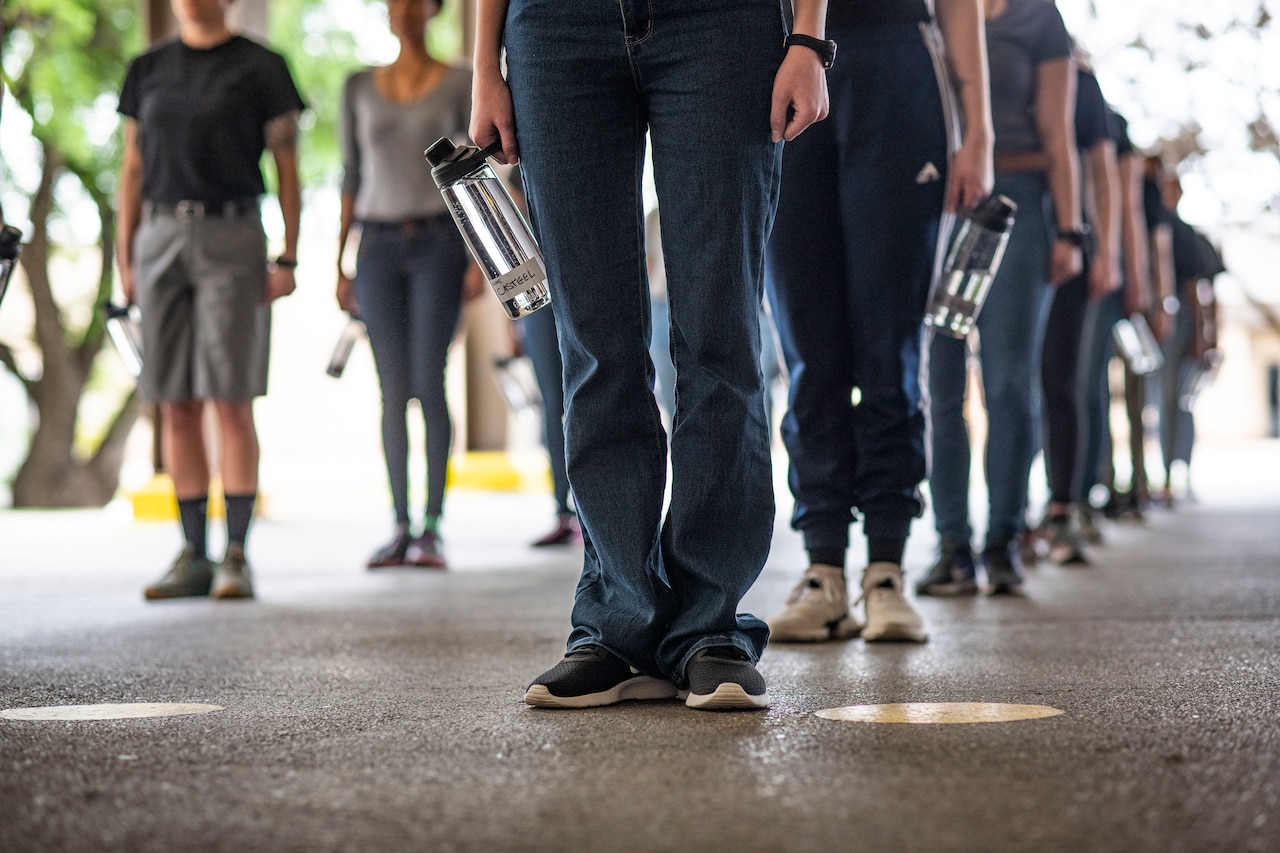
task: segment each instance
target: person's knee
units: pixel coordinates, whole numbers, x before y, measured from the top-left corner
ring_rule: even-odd
[[[220,402],[215,403],[219,425],[224,436],[252,436],[254,432],[254,423],[251,403],[231,402]]]

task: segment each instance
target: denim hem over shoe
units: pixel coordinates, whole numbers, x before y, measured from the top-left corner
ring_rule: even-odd
[[[675,699],[678,691],[672,682],[642,674],[600,645],[585,645],[568,652],[560,663],[534,680],[525,691],[524,702],[534,707],[562,709],[595,707],[615,704],[627,700]]]

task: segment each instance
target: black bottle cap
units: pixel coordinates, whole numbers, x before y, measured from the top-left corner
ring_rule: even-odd
[[[501,150],[500,140],[483,149],[473,146],[455,146],[449,138],[442,137],[426,149],[424,155],[432,167],[432,177],[438,187],[442,188],[468,175],[484,166],[489,156]]]
[[[1006,231],[1011,227],[1017,208],[1016,203],[1004,195],[992,195],[974,207],[968,217],[978,224],[993,231]]]
[[[0,230],[0,258],[8,260],[16,259],[18,254],[22,236],[22,232],[14,226],[8,225],[4,225]]]

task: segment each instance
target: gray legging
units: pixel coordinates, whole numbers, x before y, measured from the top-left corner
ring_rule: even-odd
[[[452,429],[445,391],[445,372],[448,350],[458,325],[467,259],[465,246],[449,214],[428,218],[395,223],[362,223],[355,287],[362,317],[368,329],[382,394],[382,440],[396,520],[400,525],[409,523],[407,410],[411,399],[419,400],[425,424],[427,476],[426,517],[441,515]]]

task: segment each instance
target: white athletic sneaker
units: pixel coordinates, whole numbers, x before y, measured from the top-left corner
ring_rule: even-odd
[[[862,628],[850,610],[845,578],[841,567],[814,563],[809,567],[789,595],[784,609],[766,620],[770,629],[770,640],[780,642],[817,642],[857,637]]]
[[[865,604],[866,622],[862,632],[863,639],[868,642],[889,641],[925,642],[928,636],[922,618],[913,608],[904,595],[902,569],[897,563],[877,562],[870,565],[864,572],[862,580],[862,600]]]

